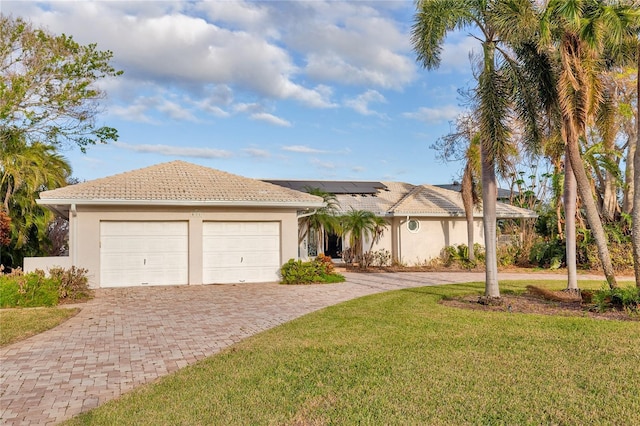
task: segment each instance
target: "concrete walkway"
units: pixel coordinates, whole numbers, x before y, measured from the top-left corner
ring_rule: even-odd
[[[95,299],[81,306],[81,312],[57,328],[0,349],[0,425],[38,425],[55,424],[106,402],[142,384],[147,383],[211,355],[247,337],[322,308],[362,296],[397,289],[484,280],[484,273],[347,273],[347,283],[330,285],[288,286],[273,284],[253,284],[102,289],[97,291]],[[533,274],[500,274],[500,279],[562,279],[563,275]],[[603,277],[581,276],[582,279]]]

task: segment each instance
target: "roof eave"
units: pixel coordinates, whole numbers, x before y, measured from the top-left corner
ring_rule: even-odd
[[[440,218],[445,217],[464,218],[466,214],[462,213],[442,212],[391,212],[387,215],[398,217],[438,217]],[[512,214],[498,214],[496,219],[512,219],[535,218],[539,217],[535,214],[519,214],[516,213]],[[483,215],[478,215],[474,214],[474,219],[481,219]]]
[[[62,199],[46,198],[36,200],[37,204],[46,206],[77,205],[86,205],[151,206],[172,206],[205,207],[260,207],[283,208],[309,208],[324,207],[324,202],[284,201],[256,201],[190,200],[131,200],[109,199]]]

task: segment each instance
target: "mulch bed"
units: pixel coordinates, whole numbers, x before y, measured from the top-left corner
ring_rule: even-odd
[[[640,314],[629,314],[625,311],[615,310],[610,310],[599,312],[595,310],[594,305],[582,302],[579,296],[560,291],[544,290],[545,295],[533,294],[531,290],[520,295],[514,295],[510,294],[502,295],[500,303],[496,304],[488,304],[480,303],[481,297],[472,295],[453,299],[444,299],[440,303],[444,305],[458,308],[485,311],[492,311],[518,313],[526,313],[561,316],[576,316],[607,320],[640,321]],[[556,300],[547,300],[549,295]]]

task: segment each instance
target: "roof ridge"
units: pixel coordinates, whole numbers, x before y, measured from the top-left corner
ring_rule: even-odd
[[[417,193],[420,192],[422,185],[411,185],[414,187],[409,191],[394,204],[389,208],[388,212],[394,212],[396,208],[400,206],[402,204],[408,199],[413,196]]]
[[[227,202],[280,203],[317,203],[321,198],[295,190],[213,168],[180,160],[175,160],[145,167],[39,193],[41,199],[90,200],[134,201],[155,201],[183,203],[197,201],[205,202],[222,201]]]

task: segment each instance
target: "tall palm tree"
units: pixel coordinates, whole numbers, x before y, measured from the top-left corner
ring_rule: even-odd
[[[637,75],[636,81],[637,85],[637,108],[636,123],[637,127],[636,138],[636,147],[633,160],[634,166],[634,176],[633,180],[634,184],[633,209],[632,216],[633,220],[632,227],[632,242],[634,261],[634,267],[636,286],[640,288],[640,37],[635,40],[637,45],[636,49]]]
[[[490,0],[418,0],[416,4],[417,9],[412,30],[412,42],[419,62],[427,69],[434,69],[440,65],[442,47],[446,34],[452,31],[475,27],[482,35],[482,64],[475,93],[478,105],[480,137],[481,171],[483,210],[483,222],[485,238],[486,257],[485,298],[500,298],[500,293],[497,274],[497,218],[496,214],[497,186],[496,171],[506,171],[510,149],[509,144],[509,131],[506,124],[508,118],[510,99],[503,75],[498,71],[496,53],[499,40],[492,21],[491,8],[497,2]]]
[[[523,34],[534,34],[538,51],[551,57],[557,57],[555,75],[558,108],[560,112],[561,130],[566,149],[565,162],[570,165],[576,180],[576,184],[591,231],[594,238],[608,283],[612,288],[617,285],[607,245],[607,241],[590,182],[581,156],[580,139],[585,139],[587,126],[594,123],[605,101],[605,95],[601,78],[608,65],[607,61],[625,38],[636,35],[639,9],[629,1],[617,3],[600,0],[550,0],[544,3],[521,0],[506,0],[499,26],[502,35],[510,40],[521,38]],[[570,201],[565,193],[566,204],[575,203],[575,196]]]
[[[638,10],[629,4],[610,4],[604,1],[594,0],[550,0],[542,11],[540,23],[540,48],[556,50],[560,58],[560,67],[558,81],[559,102],[562,118],[562,127],[567,149],[567,156],[575,175],[577,188],[598,250],[608,284],[612,288],[617,286],[614,272],[607,245],[607,241],[597,207],[581,155],[579,139],[586,137],[587,124],[594,121],[604,100],[602,87],[601,76],[605,68],[605,48],[622,43],[638,14]]]

